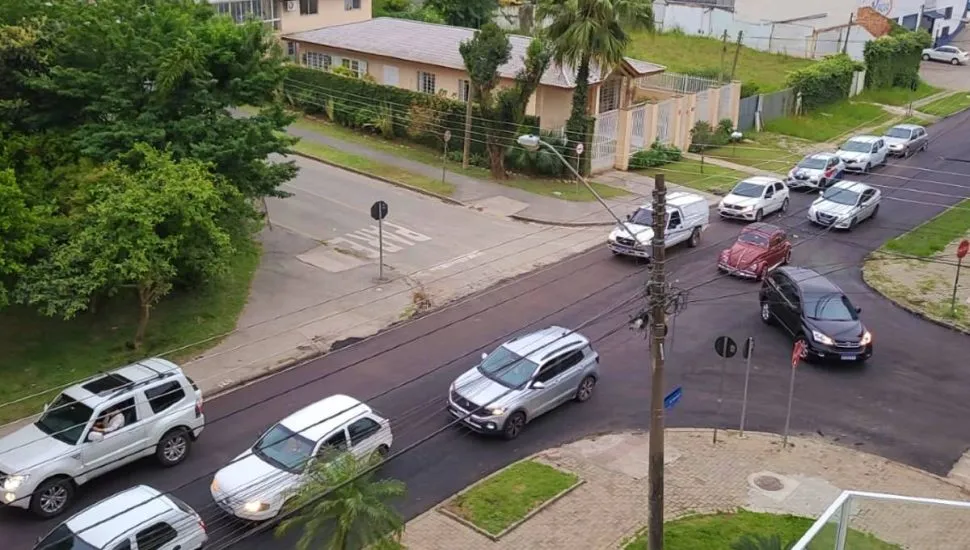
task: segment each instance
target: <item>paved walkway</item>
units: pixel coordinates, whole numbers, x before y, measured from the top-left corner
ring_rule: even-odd
[[[721,432],[717,446],[713,446],[711,430],[668,429],[666,438],[665,515],[668,520],[690,514],[743,509],[816,518],[846,489],[952,500],[967,500],[967,493],[948,480],[875,456],[812,438],[793,438],[789,450],[783,450],[778,435],[747,433],[743,440],[734,433]],[[647,435],[626,433],[596,437],[538,453],[537,460],[577,474],[585,483],[495,542],[433,509],[408,523],[404,541],[409,550],[575,549],[580,550],[616,549],[647,523]],[[851,528],[871,532],[886,541],[921,550],[965,549],[970,538],[970,510],[946,507],[859,499],[852,507]]]

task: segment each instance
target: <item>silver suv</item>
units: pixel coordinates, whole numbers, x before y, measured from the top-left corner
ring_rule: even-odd
[[[449,412],[472,429],[484,434],[499,434],[508,439],[514,439],[520,434],[526,423],[572,399],[583,403],[590,398],[599,377],[599,354],[593,350],[588,339],[576,331],[555,326],[518,337],[503,344],[490,354],[482,354],[482,363],[463,374],[451,385],[449,392]]]
[[[173,466],[185,460],[191,445],[204,429],[203,401],[201,391],[175,364],[163,359],[151,358],[86,380],[64,390],[36,422],[0,439],[0,486],[3,504],[28,509],[44,519],[58,515],[70,507],[78,486],[141,458],[154,455],[163,466]]]

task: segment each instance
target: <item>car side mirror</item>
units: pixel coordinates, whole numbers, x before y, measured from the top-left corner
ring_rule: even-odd
[[[537,390],[541,390],[546,388],[546,386],[543,382],[539,381],[534,381],[531,386],[531,388]]]
[[[862,308],[860,307],[856,307],[855,309],[857,314],[862,312]]]
[[[633,217],[633,215],[629,213],[626,216],[626,220],[628,221],[632,221]]]
[[[488,357],[488,354],[484,352],[481,355],[481,359],[484,360]]]
[[[96,442],[104,440],[104,436],[102,433],[92,430],[88,435],[87,439],[91,442]]]

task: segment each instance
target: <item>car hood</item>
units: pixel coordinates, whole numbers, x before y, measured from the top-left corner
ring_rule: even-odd
[[[250,449],[238,456],[227,466],[218,471],[214,478],[215,484],[220,492],[224,495],[239,501],[249,501],[261,498],[270,498],[299,483],[300,476],[279,469],[254,455]]]
[[[721,200],[721,204],[726,205],[745,207],[754,206],[760,201],[760,198],[752,197],[745,197],[733,194],[728,194]]]
[[[850,215],[856,207],[854,206],[846,205],[827,200],[820,200],[813,203],[813,208],[817,211],[839,218]]]
[[[821,169],[816,169],[800,168],[796,167],[789,172],[789,176],[793,177],[818,178],[824,174],[824,171]]]
[[[726,250],[726,254],[722,254],[721,259],[727,266],[737,269],[745,269],[761,258],[766,251],[764,248],[745,243],[735,243],[732,247]]]
[[[836,155],[844,161],[851,162],[858,162],[867,160],[870,157],[871,153],[859,152],[851,152],[839,150]]]
[[[453,390],[466,399],[479,406],[500,406],[511,400],[517,391],[492,380],[481,374],[477,367],[467,371],[456,380],[453,386]]]
[[[810,319],[806,318],[806,323],[809,327],[822,333],[838,341],[859,341],[867,330],[861,320],[847,321],[834,321]]]
[[[890,146],[897,145],[903,145],[908,141],[904,138],[888,137],[883,137],[884,141]]]
[[[67,455],[75,448],[57,440],[39,429],[34,424],[30,424],[0,439],[0,471],[12,474],[27,471],[37,466]]]
[[[635,235],[639,243],[643,245],[649,245],[653,237],[653,231],[651,227],[636,224],[629,222],[625,222],[622,226],[618,226],[613,229],[610,234],[609,239],[614,241],[619,237],[630,238],[630,232]]]

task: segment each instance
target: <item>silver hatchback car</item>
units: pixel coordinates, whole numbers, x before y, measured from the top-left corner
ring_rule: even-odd
[[[599,354],[592,349],[590,341],[579,333],[562,327],[554,326],[515,338],[503,344],[490,354],[482,354],[482,363],[458,377],[449,389],[449,412],[470,428],[480,433],[501,435],[507,439],[514,439],[520,434],[526,423],[572,399],[581,402],[588,401],[599,378]]]

